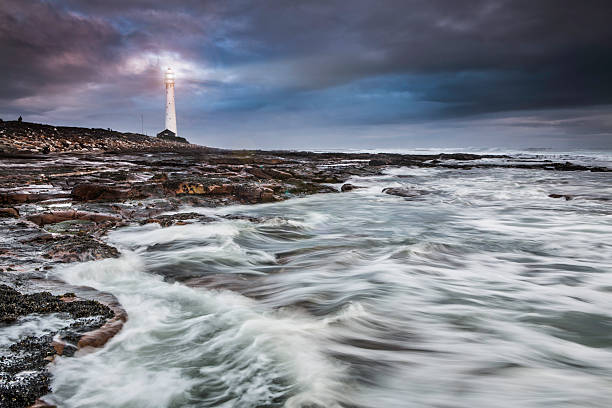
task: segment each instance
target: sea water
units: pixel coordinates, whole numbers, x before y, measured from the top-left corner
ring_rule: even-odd
[[[610,407],[612,403],[612,173],[510,169],[390,168],[384,175],[349,180],[362,188],[346,193],[316,195],[277,203],[209,209],[185,208],[212,216],[245,214],[260,220],[237,219],[162,228],[155,224],[129,227],[112,232],[107,241],[123,250],[121,258],[65,266],[53,272],[69,283],[90,286],[115,294],[130,315],[125,327],[103,349],[74,358],[60,358],[53,366],[53,394],[48,398],[62,407],[432,407],[446,408],[503,407]],[[611,156],[567,153],[552,158],[602,165],[612,163]],[[385,187],[415,188],[426,193],[411,200],[381,193]],[[549,194],[569,195],[574,199],[550,198]],[[534,153],[514,153],[518,159]]]

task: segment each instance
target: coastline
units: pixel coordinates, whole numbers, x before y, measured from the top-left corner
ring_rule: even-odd
[[[611,171],[607,168],[583,166],[575,163],[532,160],[517,160],[505,155],[479,155],[467,153],[414,155],[374,153],[322,153],[287,151],[232,151],[158,140],[141,135],[104,131],[95,133],[92,129],[56,127],[24,123],[4,122],[0,124],[2,131],[0,177],[0,225],[6,233],[0,248],[0,282],[23,294],[49,292],[55,296],[74,292],[75,296],[61,296],[60,301],[94,300],[115,309],[112,318],[108,316],[74,335],[66,343],[79,349],[102,346],[120,330],[127,317],[118,302],[109,295],[48,280],[48,271],[65,264],[119,256],[119,251],[104,241],[106,232],[131,224],[156,223],[163,227],[194,222],[205,223],[214,219],[195,213],[166,214],[190,207],[216,207],[240,203],[251,204],[281,201],[310,194],[347,192],[359,187],[345,184],[352,176],[378,176],[391,166],[436,167],[466,170],[474,168],[516,168],[558,171]],[[390,190],[384,192],[408,198],[420,194],[418,190]],[[46,390],[36,386],[29,386],[30,399],[43,396]],[[61,348],[48,344],[59,355],[66,355]],[[552,198],[572,199],[561,193]]]

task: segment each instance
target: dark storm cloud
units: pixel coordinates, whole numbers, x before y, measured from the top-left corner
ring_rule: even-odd
[[[100,80],[101,67],[116,63],[122,42],[121,36],[106,22],[93,18],[83,18],[61,12],[44,3],[9,0],[4,0],[0,8],[0,51],[2,56],[0,60],[2,99],[10,99],[34,95],[42,91],[56,91],[65,85]]]
[[[0,111],[8,112],[27,111],[49,119],[65,117],[54,113],[53,104],[74,105],[100,112],[100,117],[112,117],[113,110],[153,110],[159,97],[159,67],[169,59],[183,65],[182,91],[183,115],[193,115],[182,123],[222,128],[221,119],[263,127],[266,122],[298,127],[312,124],[321,127],[417,124],[436,120],[447,121],[498,113],[501,117],[509,112],[559,112],[572,117],[571,110],[607,109],[612,103],[612,6],[609,1],[523,0],[423,0],[347,1],[333,0],[253,2],[249,1],[73,0],[29,1],[4,0],[0,6],[0,45],[2,76],[0,80]],[[601,120],[601,111],[597,121],[588,115],[573,115],[589,123],[572,122],[572,132],[595,134],[612,144],[610,121]],[[210,118],[203,124],[200,117]],[[261,118],[254,124],[251,117]]]

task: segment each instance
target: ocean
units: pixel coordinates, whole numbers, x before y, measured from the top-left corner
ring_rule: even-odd
[[[122,258],[68,265],[49,272],[71,284],[86,285],[116,295],[130,316],[125,326],[103,349],[74,358],[60,358],[51,368],[53,379],[51,400],[62,407],[411,407],[462,408],[610,407],[612,396],[612,173],[501,168],[446,169],[448,168],[388,168],[383,176],[355,177],[349,183],[363,188],[340,194],[320,194],[276,203],[214,208],[184,208],[213,217],[230,214],[244,217],[160,228],[156,223],[113,230],[107,240],[122,250]],[[551,160],[612,167],[612,152],[556,152],[534,150],[505,152],[517,160]],[[386,187],[410,187],[421,193],[409,199],[381,193]]]

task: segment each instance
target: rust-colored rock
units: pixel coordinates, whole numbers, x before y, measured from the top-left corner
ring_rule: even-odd
[[[278,198],[274,195],[274,191],[270,188],[254,185],[239,185],[234,187],[234,196],[243,202],[253,203],[266,202],[276,201]]]
[[[251,167],[253,168],[247,168],[246,171],[256,177],[260,179],[264,179],[266,180],[273,179],[273,177],[260,168],[256,167]]]
[[[118,222],[122,219],[111,215],[78,211],[72,210],[66,211],[57,211],[37,214],[27,217],[28,220],[40,226],[57,223],[70,220],[82,220],[91,221],[98,223],[110,221],[113,222]]]
[[[271,175],[273,178],[281,180],[286,180],[291,178],[294,177],[291,173],[280,170],[273,168],[267,168],[266,170],[267,174]]]
[[[208,193],[208,188],[201,183],[181,182],[175,192],[177,194],[186,194],[199,195],[203,195]]]
[[[229,195],[233,193],[234,187],[232,184],[224,184],[222,185],[215,185],[209,186],[208,190],[211,195]]]
[[[105,185],[86,183],[79,184],[73,188],[71,195],[74,200],[83,201],[120,201],[128,198],[128,191]]]
[[[54,405],[52,405],[48,403],[41,399],[37,399],[34,404],[29,407],[30,408],[58,408]]]
[[[0,193],[0,204],[21,204],[28,203],[37,202],[54,198],[65,198],[69,196],[66,194],[58,194],[36,193],[20,193],[10,192],[8,193]]]
[[[19,213],[17,209],[10,207],[6,207],[8,208],[0,208],[0,218],[19,218]]]
[[[99,348],[103,346],[120,331],[124,323],[125,322],[118,317],[114,317],[101,327],[98,329],[88,333],[82,336],[77,345],[79,349],[87,348],[88,347]]]
[[[153,176],[152,176],[151,180],[157,182],[164,182],[168,181],[168,175],[165,173],[158,173]]]
[[[57,341],[53,341],[51,344],[55,351],[57,355],[62,355],[65,347],[65,344],[62,342]]]

